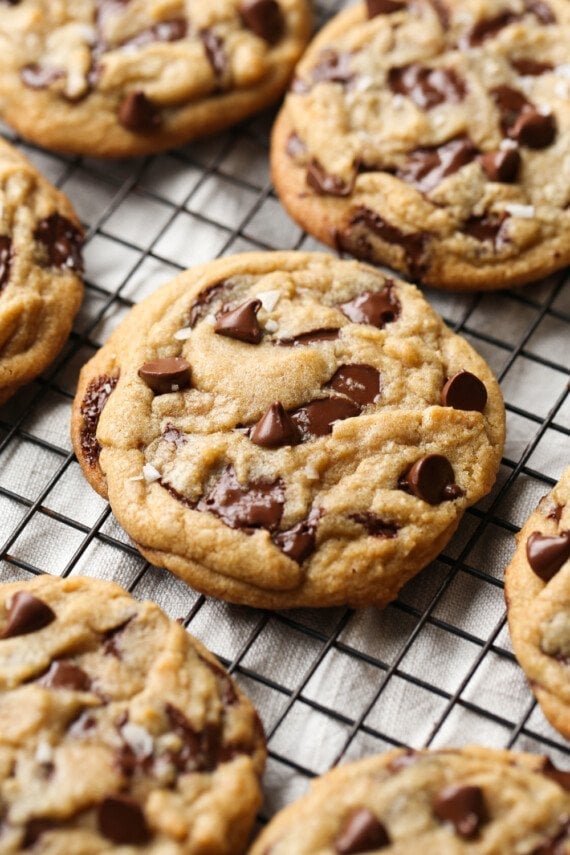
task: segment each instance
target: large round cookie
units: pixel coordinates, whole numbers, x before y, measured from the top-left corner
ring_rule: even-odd
[[[83,293],[80,277],[83,268],[81,254],[83,231],[75,213],[67,198],[48,183],[20,153],[0,138],[0,404],[8,399],[20,386],[36,377],[56,356],[68,336]]]
[[[209,651],[151,602],[138,602],[117,585],[92,579],[40,577],[31,582],[0,585],[0,851],[5,855],[29,850],[47,855],[130,855],[139,852],[160,855],[236,855],[244,851],[260,799],[259,779],[265,760],[264,734],[254,709]]]
[[[570,773],[557,771],[545,757],[468,746],[460,750],[410,752],[395,751],[341,767],[316,780],[307,796],[285,809],[271,821],[250,851],[251,855],[354,855],[358,853],[397,853],[401,855],[463,855],[567,855],[570,851]]]
[[[0,4],[0,115],[23,135],[48,148],[99,156],[125,156],[157,151],[229,126],[274,101],[283,91],[310,33],[310,16],[306,0],[81,0],[11,0]]]
[[[301,225],[324,242],[365,260],[385,263],[427,284],[450,289],[490,289],[525,283],[565,266],[570,260],[570,4],[565,0],[368,0],[342,12],[319,33],[298,66],[296,77],[273,132],[272,167],[276,188],[286,208]]]
[[[570,739],[570,466],[551,492],[543,498],[517,537],[517,548],[505,576],[505,591],[508,609],[508,621],[515,655],[528,678],[532,689],[547,718],[565,737]]]
[[[338,261],[329,255],[286,253],[246,253],[185,272],[135,308],[82,373],[73,416],[74,448],[88,478],[110,501],[114,513],[147,558],[177,573],[198,589],[232,601],[270,607],[383,604],[393,598],[401,586],[440,551],[455,530],[465,509],[491,489],[499,463],[504,437],[504,412],[500,390],[488,367],[464,340],[451,333],[415,288],[358,263]]]

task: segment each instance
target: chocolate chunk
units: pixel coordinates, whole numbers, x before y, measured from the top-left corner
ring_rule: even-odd
[[[510,24],[519,20],[520,16],[509,12],[503,12],[492,18],[484,18],[478,21],[468,34],[464,44],[471,46],[479,46],[486,40],[496,35],[505,27]]]
[[[38,681],[40,685],[46,688],[59,689],[70,689],[76,691],[89,691],[91,685],[91,681],[88,675],[79,667],[70,662],[59,660],[52,663],[47,673]]]
[[[509,183],[515,182],[520,168],[521,160],[520,153],[517,147],[501,149],[481,155],[480,161],[483,169],[489,179],[496,182]]]
[[[121,47],[142,47],[157,42],[172,42],[180,40],[186,36],[188,27],[186,19],[182,18],[172,18],[174,19],[159,22],[155,24],[147,29],[143,30],[136,35],[121,43]]]
[[[274,0],[244,0],[240,5],[240,13],[245,26],[258,36],[271,44],[277,43],[283,34],[285,22],[279,3]]]
[[[356,178],[356,170],[352,175],[351,180],[347,183],[340,177],[327,173],[317,159],[312,159],[307,167],[306,182],[317,194],[344,197],[350,196],[353,192]]]
[[[104,799],[98,807],[98,824],[99,830],[103,836],[119,845],[142,845],[148,842],[151,836],[142,807],[131,797],[120,794],[115,794]]]
[[[524,76],[538,76],[552,70],[553,66],[552,64],[534,60],[529,58],[524,58],[518,59],[510,58],[510,63],[518,73]]]
[[[304,441],[313,437],[321,437],[332,433],[334,422],[358,416],[361,408],[351,401],[338,397],[331,397],[312,401],[290,412],[290,416],[298,428]]]
[[[407,4],[401,0],[366,0],[367,4],[367,14],[369,19],[381,14],[390,14],[405,9]]]
[[[347,818],[334,842],[335,851],[341,855],[353,855],[383,848],[389,846],[391,841],[387,831],[384,826],[371,811],[365,808],[354,810]]]
[[[142,365],[138,371],[138,375],[152,391],[159,395],[177,391],[190,385],[190,365],[185,359],[177,357],[170,357],[150,361]]]
[[[251,430],[250,438],[253,443],[266,448],[276,448],[285,445],[295,445],[301,440],[296,426],[279,401],[275,401]]]
[[[214,284],[203,290],[193,302],[190,308],[189,321],[189,326],[193,328],[197,322],[203,318],[207,313],[211,304],[220,296],[226,287],[226,284],[223,280],[222,282]]]
[[[314,552],[316,540],[316,533],[318,522],[322,514],[321,510],[313,508],[306,519],[301,521],[291,528],[285,531],[281,531],[272,535],[272,539],[276,546],[287,556],[299,564],[301,564]]]
[[[262,330],[257,320],[257,314],[262,305],[260,300],[251,300],[232,310],[219,313],[216,317],[215,333],[251,344],[258,344],[262,338]]]
[[[307,147],[296,132],[292,132],[287,139],[286,147],[286,151],[290,158],[295,158],[300,157],[307,152]]]
[[[364,527],[369,535],[376,537],[388,539],[392,539],[396,537],[400,527],[393,523],[386,522],[379,516],[370,512],[364,512],[349,515],[350,519]]]
[[[101,647],[104,655],[111,655],[118,659],[122,659],[121,651],[117,644],[119,638],[133,619],[135,618],[133,616],[117,626],[108,630],[103,634]]]
[[[388,76],[388,84],[392,92],[409,97],[420,109],[428,110],[444,102],[457,103],[462,101],[466,93],[465,84],[453,68],[430,68],[415,64],[390,69]]]
[[[56,618],[54,611],[41,599],[24,591],[13,594],[7,613],[7,622],[0,637],[4,639],[29,634],[39,630],[52,623]]]
[[[169,758],[181,773],[194,771],[205,772],[212,772],[217,766],[221,740],[220,728],[213,725],[208,725],[201,731],[196,731],[180,710],[168,702],[165,709],[171,730],[180,738],[182,748],[168,752]]]
[[[44,66],[35,63],[23,67],[20,71],[20,77],[23,83],[29,88],[37,90],[46,89],[53,83],[65,76],[65,71],[62,69]]]
[[[570,557],[570,531],[563,531],[558,535],[544,535],[538,532],[531,533],[526,544],[526,553],[529,564],[536,575],[546,582],[551,580]]]
[[[430,454],[418,460],[405,475],[400,486],[408,489],[417,497],[433,505],[438,504],[445,500],[458,497],[449,494],[449,488],[455,486],[455,477],[453,469],[449,461],[445,456],[437,454]]]
[[[331,48],[325,48],[320,52],[318,62],[313,68],[311,74],[314,83],[323,82],[333,82],[345,85],[355,77],[350,67],[352,56],[350,53],[344,52],[339,53]]]
[[[548,757],[545,757],[543,767],[541,771],[547,777],[555,781],[560,786],[567,791],[570,792],[570,771],[559,770]]]
[[[450,378],[443,387],[441,394],[441,401],[443,406],[450,407],[461,410],[469,410],[483,412],[487,401],[487,391],[485,386],[479,378],[473,374],[465,370],[461,370]]]
[[[140,90],[127,94],[119,106],[118,117],[120,124],[128,130],[137,133],[151,133],[159,130],[162,123],[162,118],[159,108]]]
[[[39,222],[34,233],[34,239],[46,247],[50,266],[62,269],[67,268],[79,272],[83,272],[83,261],[81,251],[83,240],[83,232],[68,219],[58,213],[54,213]]]
[[[377,402],[381,392],[381,379],[378,370],[370,365],[362,364],[348,364],[340,367],[335,373],[327,385],[337,392],[345,395],[355,403],[361,406]]]
[[[208,511],[216,515],[227,525],[232,528],[265,528],[272,531],[278,527],[282,517],[285,499],[284,483],[279,479],[272,481],[251,481],[244,485],[240,484],[232,467],[229,465],[195,505],[198,511]]]
[[[365,207],[360,207],[352,214],[349,225],[357,227],[361,225],[387,243],[400,245],[404,251],[405,259],[411,274],[420,276],[423,268],[427,240],[429,236],[425,233],[404,233],[398,228],[388,223],[377,213]]]
[[[206,28],[200,31],[200,35],[208,60],[217,78],[221,78],[225,76],[228,66],[228,58],[226,53],[224,40],[216,33],[211,29]]]
[[[93,468],[98,462],[101,447],[96,438],[96,432],[101,413],[118,381],[118,376],[103,375],[89,382],[80,410],[83,420],[81,431],[81,446],[84,458]]]
[[[557,126],[555,118],[552,113],[544,114],[533,108],[534,109],[525,109],[520,115],[510,130],[509,135],[514,139],[518,140],[521,144],[533,149],[541,149],[551,145],[556,136],[557,130]]]
[[[433,148],[419,148],[412,152],[408,160],[396,173],[397,177],[415,186],[423,192],[428,192],[439,184],[446,177],[457,172],[460,168],[474,160],[478,153],[477,149],[467,137],[459,137],[441,146]]]
[[[389,285],[381,291],[365,291],[352,300],[339,305],[339,309],[354,323],[370,324],[380,329],[384,328],[387,324],[396,321],[400,315],[401,305],[394,293],[393,287]]]
[[[10,238],[6,236],[0,236],[0,291],[5,287],[9,280],[12,260],[12,242]]]
[[[340,331],[339,328],[321,328],[301,333],[291,338],[277,339],[274,343],[281,346],[288,346],[307,345],[325,341],[332,341],[338,339]]]
[[[521,92],[506,85],[500,85],[491,90],[491,94],[499,111],[501,119],[501,126],[503,133],[508,134],[524,109],[532,109],[532,105],[528,100]]]
[[[525,0],[525,7],[527,11],[535,16],[537,20],[546,25],[555,24],[557,20],[550,6],[543,0]]]
[[[502,227],[507,215],[497,216],[490,215],[482,217],[472,216],[463,225],[462,231],[469,236],[480,242],[487,241],[491,241],[495,246],[499,238]]]
[[[434,801],[433,808],[435,815],[441,820],[451,822],[458,834],[463,838],[470,839],[476,837],[481,827],[487,819],[487,813],[482,788],[475,786],[449,785],[439,792]]]
[[[27,821],[22,842],[22,850],[30,849],[35,846],[35,845],[43,834],[58,827],[58,825],[55,821],[41,818],[35,818]]]

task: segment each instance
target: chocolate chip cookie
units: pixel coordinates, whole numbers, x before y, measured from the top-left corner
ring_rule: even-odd
[[[457,290],[502,288],[528,282],[570,263],[570,5],[564,0],[368,0],[339,13],[319,34],[302,59],[273,133],[272,168],[276,188],[289,213],[307,230],[326,243],[361,259],[384,263],[430,285]]]
[[[395,751],[341,767],[316,780],[306,796],[277,815],[264,830],[249,855],[333,855],[353,855],[357,853],[396,852],[400,855],[433,855],[471,853],[475,855],[507,855],[511,853],[530,855],[567,855],[570,851],[570,773],[557,770],[545,757],[468,746],[460,750],[426,751]]]
[[[83,269],[81,250],[83,231],[72,206],[64,195],[51,186],[19,152],[0,138],[0,403],[6,401],[20,386],[36,377],[56,356],[68,336],[82,297],[83,289],[80,277]]]
[[[514,651],[547,718],[566,738],[570,738],[570,466],[551,492],[543,498],[517,537],[517,549],[505,574],[505,590],[508,609],[508,620]]]
[[[307,0],[87,0],[82,2],[39,0],[0,0],[0,115],[26,137],[46,147],[69,152],[100,156],[126,156],[158,151],[229,126],[273,102],[285,89],[295,64],[310,35],[310,17]]]
[[[0,850],[6,855],[30,850],[61,855],[128,853],[236,855],[244,851],[260,799],[259,779],[265,760],[264,736],[256,712],[211,653],[151,602],[138,602],[117,585],[92,579],[43,576],[26,583],[18,582],[0,586]]]
[[[490,490],[498,468],[504,437],[504,411],[500,390],[489,368],[464,340],[450,332],[416,288],[366,266],[318,253],[252,253],[226,258],[185,272],[134,308],[103,349],[83,369],[73,415],[74,448],[87,477],[109,500],[116,516],[146,557],[178,574],[198,589],[231,601],[269,607],[384,604],[445,546],[466,508]]]

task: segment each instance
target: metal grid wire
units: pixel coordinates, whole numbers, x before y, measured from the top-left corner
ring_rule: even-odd
[[[383,610],[342,608],[271,613],[228,605],[197,594],[178,579],[144,561],[115,521],[108,506],[86,485],[71,449],[68,424],[78,372],[132,306],[180,270],[221,255],[259,249],[324,249],[295,226],[281,208],[269,181],[267,153],[272,111],[243,124],[232,132],[158,156],[124,162],[109,162],[53,156],[5,132],[55,184],[68,193],[86,226],[87,295],[67,347],[50,369],[0,410],[0,581],[23,579],[39,573],[93,575],[116,580],[138,597],[155,599],[172,617],[184,616],[186,626],[219,656],[259,707],[270,745],[263,819],[305,791],[309,779],[337,764],[394,746],[431,747],[472,743],[548,753],[561,767],[569,767],[570,748],[543,717],[512,654],[505,620],[502,575],[514,547],[514,534],[570,460],[570,398],[569,393],[570,291],[567,272],[530,287],[488,295],[449,295],[427,290],[427,297],[455,331],[461,332],[488,361],[500,379],[507,406],[508,439],[498,481],[492,494],[467,513],[455,537],[434,563],[404,588],[395,602]],[[322,22],[345,3],[328,0],[316,9]]]

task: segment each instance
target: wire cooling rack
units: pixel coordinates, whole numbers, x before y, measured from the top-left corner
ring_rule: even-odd
[[[2,129],[48,177],[69,195],[86,227],[87,294],[68,346],[51,368],[0,410],[0,581],[23,579],[39,573],[92,575],[117,580],[137,597],[154,599],[173,617],[184,617],[187,627],[222,659],[259,708],[270,744],[262,819],[303,793],[310,778],[337,764],[395,746],[436,747],[474,743],[547,753],[564,768],[570,765],[570,746],[545,721],[512,654],[505,619],[502,576],[514,547],[514,534],[570,461],[570,292],[568,271],[532,286],[490,295],[450,295],[427,290],[427,297],[454,330],[461,332],[488,361],[500,379],[507,406],[508,437],[499,477],[492,494],[468,512],[448,548],[383,610],[297,610],[273,613],[228,605],[197,594],[180,580],[144,561],[115,521],[107,505],[86,485],[72,451],[69,436],[70,409],[79,370],[133,305],[184,268],[225,254],[258,249],[324,249],[289,221],[272,190],[268,173],[268,137],[274,113],[265,113],[230,132],[156,157],[118,162],[59,157],[26,144]],[[345,3],[322,1],[317,11],[322,22]]]

